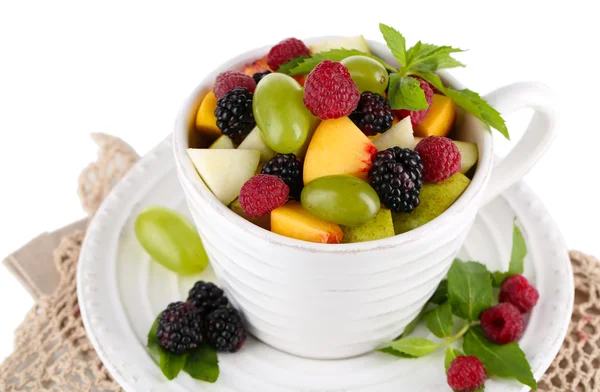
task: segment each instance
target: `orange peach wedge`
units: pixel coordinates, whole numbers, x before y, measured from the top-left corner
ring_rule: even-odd
[[[312,215],[305,210],[299,202],[290,202],[271,211],[271,231],[278,234],[288,237],[311,242],[336,244],[341,242],[343,237],[342,229],[336,224],[322,220]]]
[[[452,99],[446,96],[434,94],[431,107],[425,119],[418,125],[414,128],[414,135],[422,137],[435,136],[447,136],[453,127],[456,116],[456,106]]]
[[[204,97],[198,110],[196,118],[196,129],[201,133],[205,135],[212,140],[218,138],[221,134],[221,130],[217,127],[216,122],[217,120],[214,114],[217,104],[217,98],[213,92],[214,91],[209,91]]]

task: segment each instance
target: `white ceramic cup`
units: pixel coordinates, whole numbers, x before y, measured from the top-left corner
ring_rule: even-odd
[[[494,167],[494,153],[492,135],[479,120],[468,114],[459,114],[460,139],[477,143],[479,150],[479,161],[471,184],[453,206],[431,222],[407,233],[376,241],[348,244],[319,244],[301,241],[277,235],[252,224],[232,212],[215,197],[200,178],[186,152],[197,109],[204,94],[211,89],[215,78],[222,71],[236,69],[265,55],[269,48],[265,47],[247,52],[227,62],[205,78],[186,101],[177,121],[173,136],[173,145],[178,175],[196,225],[218,278],[232,301],[243,313],[250,332],[264,342],[278,349],[304,357],[329,359],[350,357],[368,352],[397,337],[418,313],[445,275],[462,244],[481,205],[492,199],[522,177],[541,156],[552,141],[555,130],[555,119],[548,89],[541,84],[523,83],[506,86],[484,97],[504,115],[522,108],[534,108],[534,115],[523,137],[503,160]],[[369,41],[370,50],[390,63],[395,63],[390,51],[383,44]],[[463,87],[446,73],[440,72],[445,82],[456,88]],[[331,37],[322,37],[304,41],[315,42]]]

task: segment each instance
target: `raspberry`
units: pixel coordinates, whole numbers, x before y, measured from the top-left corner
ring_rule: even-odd
[[[187,302],[192,304],[197,309],[201,316],[205,316],[216,309],[226,307],[229,305],[229,301],[225,296],[223,290],[218,287],[213,283],[210,282],[198,281],[189,292]]]
[[[304,87],[304,103],[309,110],[316,116],[323,120],[343,117],[349,115],[352,111],[356,109],[360,99],[360,94],[355,82],[353,81],[347,68],[341,63],[328,60],[324,60],[315,67],[309,74],[306,79]]]
[[[500,344],[505,344],[519,340],[523,333],[524,329],[524,320],[518,309],[510,303],[500,303],[482,312],[480,316],[480,325],[486,337],[493,342]]]
[[[539,298],[539,292],[532,286],[531,286],[527,279],[521,275],[513,275],[505,280],[502,285],[499,297],[500,302],[505,302],[510,303],[516,307],[521,313],[527,313],[535,306]]]
[[[423,161],[423,180],[427,182],[431,182],[435,183],[444,181],[460,171],[461,165],[461,154],[456,144],[450,139],[445,137],[431,136],[420,141],[414,149],[420,154]]]
[[[447,373],[447,382],[452,389],[457,392],[472,392],[482,387],[486,379],[486,374],[485,367],[477,357],[473,356],[461,356],[452,361]]]
[[[277,154],[276,156],[266,163],[261,170],[261,174],[275,175],[283,180],[290,187],[290,199],[300,200],[300,196],[304,185],[303,180],[303,167],[300,161],[296,158],[295,154]]]
[[[208,315],[205,325],[205,329],[206,341],[218,351],[237,352],[243,345],[247,337],[247,333],[240,316],[236,309],[232,308],[218,309]]]
[[[216,125],[221,130],[223,134],[227,135],[235,144],[240,144],[252,130],[256,126],[252,108],[253,94],[243,87],[237,87],[229,91],[223,97],[218,99],[216,108],[214,112],[217,119]]]
[[[282,179],[273,175],[259,174],[251,178],[242,186],[239,197],[239,203],[246,214],[251,217],[263,216],[278,207],[284,204],[289,198],[290,188]]]
[[[413,127],[420,124],[425,118],[429,112],[431,105],[434,93],[430,85],[425,81],[419,79],[420,86],[424,91],[428,106],[427,109],[416,111],[411,111],[403,109],[396,111],[400,119],[410,116]]]
[[[253,79],[256,83],[257,84],[266,76],[271,73],[273,73],[269,70],[265,70],[265,71],[254,73],[252,77]]]
[[[246,88],[249,92],[253,93],[256,87],[256,83],[254,79],[250,76],[240,72],[234,71],[225,71],[217,76],[213,89],[213,91],[217,98],[222,98],[228,91],[232,90],[237,87],[242,87]]]
[[[156,335],[159,345],[168,351],[176,354],[180,354],[195,349],[202,340],[201,329],[202,331],[202,324],[200,314],[192,304],[181,302],[170,303],[165,311],[163,311],[158,320],[157,334]]]
[[[286,63],[295,58],[302,56],[308,56],[310,52],[307,46],[301,41],[295,38],[289,38],[280,42],[271,48],[267,56],[267,63],[270,68],[276,71],[281,65]]]
[[[366,136],[374,135],[377,133],[383,133],[391,127],[394,119],[393,113],[389,103],[386,98],[378,94],[366,91],[361,94],[358,106],[349,117],[363,132]]]
[[[423,184],[421,172],[423,168],[422,162],[418,153],[410,150],[398,147],[394,147],[389,149],[378,152],[373,159],[373,166],[369,173],[370,183],[379,196],[382,203],[388,208],[395,212],[410,212],[420,204],[419,196],[421,188]]]

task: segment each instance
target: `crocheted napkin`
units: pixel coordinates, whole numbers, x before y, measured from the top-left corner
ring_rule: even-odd
[[[86,335],[80,316],[76,294],[76,268],[85,228],[85,219],[52,233],[44,233],[6,259],[5,263],[38,302],[15,333],[15,352],[0,365],[0,391],[6,392],[13,391],[122,391],[102,365]],[[557,357],[539,384],[539,391],[600,391],[600,265],[597,259],[573,250],[570,255],[575,277],[576,292],[574,310],[567,337]],[[93,215],[108,192],[139,158],[136,152],[120,139],[102,134],[94,134],[93,138],[100,148],[98,160],[87,167],[79,178],[79,192],[84,209],[89,217]]]

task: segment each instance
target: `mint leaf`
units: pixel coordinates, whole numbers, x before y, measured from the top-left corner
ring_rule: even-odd
[[[463,52],[462,49],[455,48],[448,46],[439,46],[419,43],[409,50],[410,54],[410,61],[408,68],[413,71],[424,72],[433,72],[443,68],[464,67],[464,65],[450,56],[452,53]]]
[[[391,74],[388,96],[392,110],[404,109],[411,110],[420,110],[427,109],[428,105],[423,91],[418,80],[412,77],[403,77],[397,74]]]
[[[177,376],[184,367],[187,359],[187,354],[174,354],[166,350],[161,349],[159,353],[159,365],[162,372],[168,380],[172,380],[177,377]]]
[[[513,239],[511,257],[508,272],[511,276],[517,274],[524,274],[524,260],[527,254],[527,247],[522,233],[515,221],[513,224]]]
[[[480,327],[475,327],[468,331],[464,338],[463,345],[463,349],[467,355],[473,355],[480,359],[489,373],[499,377],[510,378],[514,378],[533,389],[537,391],[537,385],[525,355],[517,343],[512,343],[501,345],[493,343],[486,339]]]
[[[401,353],[406,354],[412,357],[421,357],[427,355],[431,353],[439,346],[435,343],[423,338],[413,337],[408,338],[402,338],[391,343],[390,342],[390,347],[395,350]]]
[[[407,58],[405,38],[402,35],[402,34],[393,28],[384,24],[380,23],[379,27],[385,41],[388,47],[398,62],[401,67],[407,67]]]
[[[448,273],[448,291],[449,301],[455,314],[461,318],[473,321],[478,319],[480,313],[492,305],[492,284],[489,271],[483,264],[476,262],[465,262],[455,259]]]
[[[158,340],[156,336],[158,325],[158,318],[160,317],[160,313],[156,318],[148,334],[147,339],[147,346],[154,361],[158,364],[159,352],[161,348],[158,343]]]
[[[447,280],[443,280],[439,285],[434,293],[428,302],[435,304],[440,305],[446,302],[448,298],[448,282]]]
[[[423,317],[427,327],[434,335],[440,338],[446,338],[452,336],[453,326],[452,310],[449,303],[444,303],[446,304],[441,305],[426,313]]]
[[[401,358],[414,358],[416,357],[397,351],[390,347],[388,347],[378,350],[379,351],[383,353],[385,353]]]
[[[192,378],[212,383],[216,382],[219,376],[220,372],[218,364],[218,360],[216,351],[213,348],[206,344],[201,344],[200,346],[189,354],[185,363],[184,369]]]
[[[305,57],[300,60],[294,59],[280,67],[277,72],[285,73],[292,76],[299,75],[304,75],[310,73],[318,64],[324,60],[338,61],[338,62],[348,57],[357,55],[369,57],[379,62],[387,69],[393,72],[398,70],[378,57],[358,50],[340,49],[333,49],[328,51],[314,54],[310,57]]]
[[[509,273],[496,271],[492,273],[492,283],[493,287],[499,288],[507,277],[508,278],[511,275],[507,274]]]
[[[464,354],[459,350],[455,349],[451,347],[448,347],[446,351],[445,356],[444,363],[446,372],[447,372],[452,362],[453,361],[460,356],[464,356]]]

